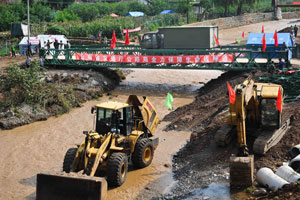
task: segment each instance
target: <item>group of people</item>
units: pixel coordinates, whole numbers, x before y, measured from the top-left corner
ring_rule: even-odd
[[[54,42],[50,42],[50,40],[49,40],[46,42],[44,42],[45,49],[47,49],[47,53],[49,56],[50,52],[49,49],[51,49],[51,44],[53,43],[55,49],[67,49],[71,47],[71,46],[68,40],[66,44],[65,45],[62,41],[62,39],[59,43],[57,39],[55,39]],[[26,54],[27,58],[26,59],[26,67],[30,67],[30,65],[32,61],[31,57],[33,54],[32,50],[32,46],[30,42],[29,42],[26,50]],[[39,43],[37,47],[36,48],[36,52],[39,53],[40,49],[43,49],[42,45],[40,40]],[[42,56],[40,56],[39,59],[39,63],[42,68],[44,65],[44,60]],[[57,51],[54,56],[56,56],[58,55]]]
[[[68,40],[66,44],[64,44],[61,39],[59,43],[57,39],[55,39],[54,42],[49,42],[51,41],[49,39],[46,44],[47,49],[50,49],[51,48],[51,44],[53,43],[55,50],[56,49],[67,49],[71,47],[70,43],[69,42]]]
[[[299,28],[298,27],[297,25],[292,26],[291,24],[290,31],[290,33],[293,37],[293,34],[296,38],[297,37],[297,33]]]

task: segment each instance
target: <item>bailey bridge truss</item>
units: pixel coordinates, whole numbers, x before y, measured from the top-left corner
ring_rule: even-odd
[[[139,46],[120,46],[115,49],[111,49],[107,46],[86,45],[76,46],[74,45],[75,48],[67,49],[49,49],[41,50],[40,54],[45,60],[45,65],[52,66],[56,66],[90,68],[138,68],[161,69],[184,69],[188,70],[195,69],[209,69],[214,70],[237,71],[263,69],[267,69],[274,62],[278,62],[278,58],[280,57],[287,61],[288,59],[288,51],[281,49],[270,48],[265,52],[261,51],[260,47],[249,49],[249,46],[226,46],[216,49],[179,50],[169,49],[140,49]]]

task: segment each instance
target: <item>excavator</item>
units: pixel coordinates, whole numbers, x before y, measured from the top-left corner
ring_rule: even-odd
[[[229,103],[229,110],[227,120],[227,124],[216,132],[215,139],[217,145],[223,147],[230,143],[236,135],[239,146],[238,153],[230,158],[230,183],[231,187],[250,186],[253,182],[254,160],[254,156],[249,154],[251,152],[262,155],[266,153],[270,148],[278,143],[287,131],[289,127],[290,119],[282,123],[282,114],[275,105],[278,100],[279,90],[280,90],[281,97],[283,96],[283,88],[279,85],[267,83],[255,83],[250,76],[241,84],[239,84],[234,88],[235,96],[235,104]],[[251,139],[255,138],[252,148],[248,148],[247,139],[251,135]],[[282,106],[282,98],[281,98],[279,98],[281,108]]]
[[[63,174],[53,174],[41,173],[37,175],[37,186],[36,195],[38,200],[55,199],[76,199],[103,200],[106,198],[107,186],[107,181],[109,187],[116,187],[120,186],[125,182],[128,170],[128,164],[130,160],[136,168],[143,168],[150,165],[154,155],[154,151],[158,145],[158,138],[154,136],[159,120],[154,107],[147,97],[143,97],[144,100],[142,104],[136,95],[130,95],[126,102],[117,102],[111,101],[100,103],[91,108],[91,113],[95,115],[94,126],[94,130],[88,131],[83,131],[85,138],[82,143],[75,148],[71,148],[66,152],[63,163]]]

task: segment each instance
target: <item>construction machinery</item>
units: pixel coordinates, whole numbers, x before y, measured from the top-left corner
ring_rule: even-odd
[[[45,199],[39,191],[39,187],[45,189],[42,184],[64,180],[66,186],[61,186],[57,190],[65,190],[66,187],[70,188],[72,184],[80,185],[80,182],[88,182],[85,185],[89,184],[90,188],[98,183],[92,178],[95,176],[105,176],[110,187],[114,187],[122,185],[125,182],[128,169],[128,162],[132,161],[133,165],[138,168],[142,168],[151,164],[155,150],[158,144],[158,138],[154,138],[154,136],[159,120],[154,107],[147,97],[143,97],[144,100],[142,104],[136,95],[130,95],[126,103],[116,102],[111,101],[98,104],[90,111],[95,114],[95,130],[82,132],[86,135],[83,143],[76,148],[70,148],[66,153],[63,164],[63,172],[80,175],[85,175],[85,181],[81,177],[59,176],[54,177],[51,175],[38,175],[37,188],[37,199]],[[68,194],[64,191],[64,194],[58,194],[66,197],[63,199],[75,199],[80,195],[72,195],[72,191]],[[95,193],[99,194],[99,189],[92,192],[88,189],[81,193],[90,193],[86,195],[92,196],[91,193]],[[51,199],[58,199],[57,196],[51,196]],[[56,187],[56,182],[51,185]],[[103,178],[100,182],[106,181]],[[88,199],[87,196],[83,199]]]
[[[234,136],[237,135],[239,147],[239,150],[236,156],[231,157],[230,162],[230,172],[231,186],[237,185],[238,186],[248,186],[252,184],[253,180],[253,156],[249,156],[249,151],[246,139],[250,137],[255,138],[252,148],[249,149],[258,154],[264,154],[273,146],[277,144],[286,132],[289,126],[290,121],[288,120],[282,124],[282,114],[278,109],[278,105],[282,106],[282,98],[278,98],[280,88],[280,95],[283,96],[283,88],[279,85],[267,83],[255,83],[250,77],[242,83],[234,87],[235,97],[235,104],[229,103],[229,112],[227,120],[227,125],[218,130],[215,137],[216,142],[220,146],[225,146],[230,143]]]
[[[209,49],[217,46],[214,36],[218,37],[218,26],[181,26],[179,27],[167,27],[159,28],[159,31],[145,33],[142,37],[140,43],[141,48],[146,49],[205,49]]]

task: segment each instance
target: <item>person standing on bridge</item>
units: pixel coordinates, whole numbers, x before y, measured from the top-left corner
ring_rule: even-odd
[[[49,38],[46,45],[47,47],[47,55],[51,54],[50,53],[50,47],[52,43],[53,42],[50,42]]]
[[[279,62],[278,66],[279,70],[283,70],[285,63],[282,59],[283,58],[279,58]]]
[[[65,50],[66,48],[65,55],[66,59],[69,60],[70,58],[70,51],[68,50],[71,46],[68,40],[67,41],[67,42],[64,46]]]
[[[294,27],[294,32],[296,38],[297,36],[298,28],[296,24]]]
[[[57,39],[55,39],[54,43],[55,53],[54,58],[57,58],[58,54],[59,43]]]

